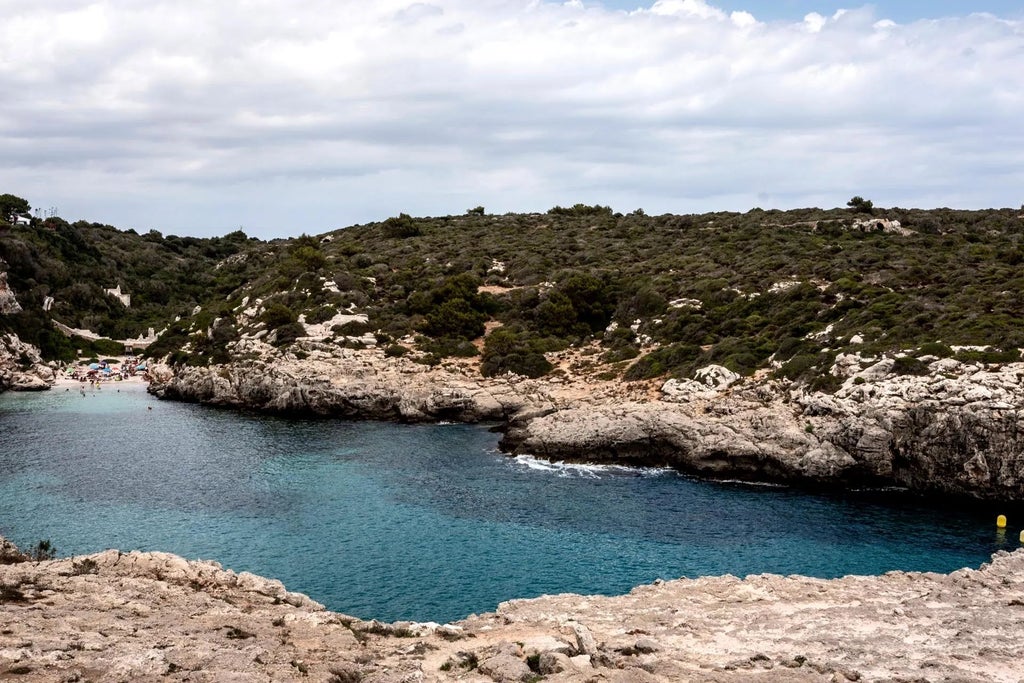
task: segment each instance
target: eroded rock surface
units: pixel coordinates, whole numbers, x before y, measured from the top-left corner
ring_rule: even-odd
[[[989,565],[948,574],[892,572],[878,577],[849,577],[833,580],[765,575],[656,582],[619,597],[560,595],[504,603],[494,612],[447,625],[366,621],[331,612],[271,579],[223,570],[216,562],[188,561],[170,554],[108,551],[86,557],[0,565],[0,680],[41,681],[449,681],[615,681],[983,681],[1016,683],[1024,679],[1020,658],[1024,626],[1024,551],[997,554]]]
[[[661,400],[626,402],[585,403],[512,425],[503,442],[506,449],[555,459],[600,460],[671,466],[700,475],[828,485],[876,485],[905,487],[912,490],[1002,500],[1024,500],[1024,387],[1024,365],[1017,363],[991,369],[937,360],[932,371],[924,376],[893,375],[891,361],[882,360],[852,373],[836,394],[813,393],[771,380],[731,384],[716,390],[694,382],[688,392],[684,383],[671,382]]]
[[[541,413],[551,409],[550,399],[543,393],[542,383],[511,377],[488,380],[466,370],[429,367],[400,358],[386,358],[381,351],[358,351],[310,343],[302,358],[266,354],[267,345],[253,341],[249,344],[263,353],[256,358],[213,368],[154,368],[151,391],[162,398],[196,401],[212,405],[243,407],[282,413],[300,413],[349,418],[392,420],[412,422],[448,420],[470,422],[507,420],[514,416]]]
[[[35,391],[48,389],[54,382],[55,377],[53,369],[44,363],[36,347],[23,343],[15,334],[0,334],[0,392],[7,390],[26,391]]]

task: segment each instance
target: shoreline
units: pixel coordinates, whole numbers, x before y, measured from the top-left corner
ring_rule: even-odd
[[[525,454],[554,462],[662,466],[705,479],[788,485],[812,489],[899,488],[930,496],[952,496],[963,501],[1024,503],[1024,362],[995,365],[929,358],[923,373],[900,374],[893,359],[840,355],[833,370],[840,382],[834,393],[823,393],[763,374],[745,379],[717,365],[700,369],[697,380],[657,380],[627,383],[574,373],[532,380],[511,375],[484,379],[474,361],[458,361],[431,368],[403,358],[388,358],[379,350],[352,350],[313,341],[300,341],[293,350],[283,351],[254,340],[244,340],[248,360],[204,367],[149,365],[147,379],[128,379],[159,398],[287,416],[386,421],[403,423],[442,422],[493,423],[502,436],[498,446],[509,455]],[[62,376],[49,382],[66,388],[83,385]],[[28,389],[47,388],[40,380]]]
[[[766,376],[742,378],[714,365],[704,369],[705,381],[595,382],[584,375],[533,380],[509,376],[483,379],[468,364],[429,368],[401,359],[385,358],[381,352],[331,349],[325,345],[306,344],[301,358],[267,349],[261,358],[210,367],[154,367],[149,391],[161,398],[275,414],[404,422],[495,422],[503,435],[499,448],[512,455],[527,454],[540,459],[578,463],[665,466],[697,477],[834,489],[899,487],[922,494],[992,502],[1024,502],[1024,390],[1024,363],[987,366],[936,358],[925,375],[898,375],[891,359],[842,358],[842,384],[835,393],[817,392]]]

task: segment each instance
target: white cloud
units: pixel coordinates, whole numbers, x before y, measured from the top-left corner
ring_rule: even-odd
[[[816,12],[811,12],[804,17],[804,23],[809,31],[813,33],[817,33],[820,32],[827,22],[827,18]]]
[[[691,16],[706,19],[724,19],[727,15],[721,10],[711,6],[704,0],[656,0],[650,9],[651,13],[662,15]]]
[[[731,21],[738,27],[743,28],[753,26],[758,23],[756,18],[748,12],[742,11],[735,11],[730,14]]]
[[[655,211],[691,211],[768,205],[842,205],[853,193],[870,197],[879,205],[1016,205],[1020,200],[1024,107],[1024,25],[987,15],[901,25],[879,20],[869,8],[808,16],[801,22],[760,22],[748,11],[725,12],[705,0],[661,0],[634,12],[607,11],[595,3],[513,0],[341,1],[55,0],[45,3],[0,0],[0,93],[0,192],[14,192],[41,206],[58,205],[62,214],[181,233],[235,229],[240,223],[256,234],[317,231],[398,213],[442,214],[481,204],[492,210],[536,210],[579,201]]]

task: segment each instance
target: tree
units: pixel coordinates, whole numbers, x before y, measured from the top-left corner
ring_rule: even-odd
[[[847,202],[847,206],[854,212],[861,213],[873,214],[873,202],[865,199],[859,196],[855,196]]]
[[[8,222],[13,222],[15,215],[28,213],[31,208],[29,203],[24,199],[11,194],[2,194],[0,197],[0,219],[4,220]]]

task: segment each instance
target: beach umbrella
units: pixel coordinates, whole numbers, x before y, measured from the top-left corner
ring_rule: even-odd
[[[92,363],[88,366],[90,370],[96,370],[100,369],[100,365],[97,363]]]

